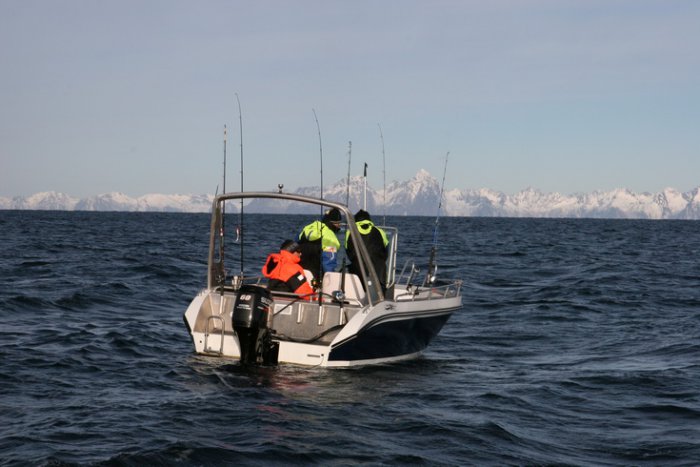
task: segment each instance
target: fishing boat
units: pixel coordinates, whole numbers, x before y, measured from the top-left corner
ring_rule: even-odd
[[[345,204],[323,199],[280,192],[249,192],[227,193],[216,196],[213,203],[209,245],[207,285],[192,301],[184,313],[184,319],[197,354],[216,356],[240,360],[244,365],[265,365],[292,364],[312,367],[344,367],[391,362],[419,357],[453,313],[462,307],[461,280],[437,280],[433,253],[426,274],[421,274],[414,261],[408,260],[399,274],[396,263],[399,233],[396,228],[383,226],[388,242],[387,276],[382,287],[352,214]],[[230,276],[224,260],[224,222],[225,202],[266,199],[320,206],[319,210],[336,208],[341,212],[347,234],[353,239],[359,263],[359,275],[344,270],[324,273],[322,278],[316,278],[317,286],[311,298],[269,289],[264,276],[243,277],[243,266],[240,273]],[[259,269],[265,258],[251,258]],[[286,237],[280,233],[280,242]],[[243,248],[239,259],[242,264]]]

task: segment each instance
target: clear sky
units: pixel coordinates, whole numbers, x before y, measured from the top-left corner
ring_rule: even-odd
[[[321,184],[319,142],[313,109],[319,118],[323,152],[323,182],[327,185],[347,177],[348,141],[352,141],[352,174],[361,175],[363,162],[369,163],[368,184],[380,189],[383,182],[380,125],[384,133],[386,180],[407,180],[423,167],[441,180],[445,154],[450,151],[446,188],[490,188],[512,194],[528,187],[567,194],[617,188],[655,192],[671,186],[684,192],[700,185],[700,0],[405,0],[301,1],[0,0],[0,196],[26,195],[52,190],[78,197],[118,191],[134,197],[149,193],[213,193],[221,183],[224,124],[229,125],[227,190],[240,189],[240,140],[236,92],[242,107],[245,189],[268,190],[283,182],[288,189]]]

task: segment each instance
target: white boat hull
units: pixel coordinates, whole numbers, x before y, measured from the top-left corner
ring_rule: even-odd
[[[296,309],[287,315],[278,314],[273,321],[272,330],[282,318],[295,323],[300,326],[317,325],[320,332],[324,328],[339,327],[330,343],[321,339],[316,342],[299,342],[291,338],[273,337],[273,341],[279,343],[278,362],[305,366],[342,367],[382,363],[417,358],[437,334],[453,312],[461,307],[461,297],[455,297],[412,300],[383,301],[372,307],[354,308],[346,307],[343,311],[352,313],[352,317],[343,325],[324,322],[326,318],[332,318],[333,312],[342,312],[337,304],[302,304],[303,310]],[[227,293],[221,307],[221,294],[216,291],[203,290],[192,302],[185,313],[184,317],[193,340],[196,353],[236,359],[240,358],[240,347],[231,319],[235,297]],[[299,319],[299,313],[304,313],[304,319]]]

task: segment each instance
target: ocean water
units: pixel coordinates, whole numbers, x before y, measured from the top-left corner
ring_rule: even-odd
[[[420,360],[352,369],[312,369],[289,367],[243,370],[235,361],[195,355],[181,315],[205,281],[209,216],[197,214],[0,211],[0,465],[431,465],[700,465],[700,224],[696,221],[572,220],[440,218],[438,241],[439,275],[464,279],[464,302]],[[303,216],[250,216],[244,225],[245,255],[253,272],[283,238],[292,236],[308,219]],[[435,223],[431,218],[388,218],[399,227],[401,256],[427,261]]]

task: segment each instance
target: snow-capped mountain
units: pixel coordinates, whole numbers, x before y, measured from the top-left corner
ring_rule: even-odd
[[[17,209],[21,210],[25,209],[40,210],[74,210],[79,200],[68,195],[61,193],[51,191],[37,193],[27,197],[0,198],[0,209]]]
[[[103,194],[81,199],[74,198],[62,193],[50,192],[42,192],[26,197],[0,198],[0,209],[43,210],[117,211],[182,212],[206,212],[210,211],[213,199],[213,195],[177,195],[149,194],[136,198],[117,192]]]
[[[544,193],[534,188],[528,188],[511,195],[485,188],[446,190],[440,203],[440,183],[425,170],[420,170],[412,179],[403,182],[393,181],[383,191],[366,186],[366,208],[372,213],[394,215],[419,215],[436,216],[439,204],[443,216],[609,218],[666,219],[700,219],[700,186],[688,192],[682,193],[671,187],[657,193],[636,193],[623,189],[568,195],[557,193]],[[207,212],[211,209],[213,195],[175,195],[153,194],[132,198],[122,193],[107,193],[83,199],[77,199],[62,193],[44,192],[25,197],[0,198],[0,209],[132,211]],[[355,211],[365,204],[364,178],[360,176],[351,177],[349,191],[346,178],[324,188],[323,198],[344,203],[348,200],[351,210]],[[305,208],[274,200],[253,200],[246,208],[247,212],[284,213],[314,213],[314,208]],[[298,188],[294,193],[319,197],[320,186]],[[237,212],[237,203],[229,203],[226,212]]]
[[[177,194],[173,195],[155,194],[149,194],[136,198],[132,198],[122,193],[108,193],[80,200],[75,206],[75,210],[96,211],[118,211],[161,212],[208,212],[212,207],[213,195],[187,195]]]

